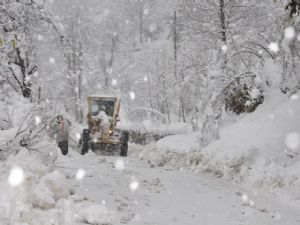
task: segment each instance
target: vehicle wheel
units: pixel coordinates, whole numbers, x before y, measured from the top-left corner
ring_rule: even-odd
[[[120,153],[120,156],[126,157],[128,152],[128,148],[129,132],[127,131],[123,131],[121,137]]]
[[[97,145],[95,143],[91,143],[90,147],[93,152],[96,152],[97,149]]]
[[[121,137],[122,141],[124,141],[128,142],[129,138],[129,131],[124,130],[123,132],[122,130],[122,134]]]
[[[81,154],[83,155],[87,153],[89,149],[89,133],[90,133],[88,129],[85,129],[83,130],[82,141]]]

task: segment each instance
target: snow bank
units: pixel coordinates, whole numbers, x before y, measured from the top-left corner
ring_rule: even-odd
[[[160,149],[167,149],[185,152],[187,152],[199,146],[199,134],[195,132],[193,133],[181,134],[175,135],[171,135],[159,140],[157,143],[157,147]]]
[[[99,225],[103,224],[108,225],[114,223],[114,215],[103,206],[96,205],[75,194],[71,194],[71,181],[55,169],[55,161],[57,157],[58,148],[50,143],[51,151],[49,146],[38,150],[41,152],[29,152],[28,150],[21,148],[18,154],[11,154],[6,161],[0,164],[0,224],[27,225],[57,225],[61,224],[68,225],[73,225],[86,223]],[[48,152],[48,164],[44,164],[45,156]]]
[[[142,133],[151,133],[163,135],[183,134],[192,132],[193,129],[191,124],[187,123],[176,123],[164,124],[156,121],[146,120],[143,121],[139,123],[127,120],[126,118],[123,122],[121,119],[120,123],[116,126],[120,129],[138,131]]]
[[[221,130],[220,139],[213,142],[203,149],[192,144],[195,140],[194,135],[184,136],[178,135],[167,137],[142,149],[137,146],[133,146],[134,152],[138,153],[140,158],[149,162],[150,166],[171,166],[180,169],[190,169],[196,172],[206,173],[244,184],[247,188],[251,187],[271,193],[283,194],[284,193],[294,197],[300,197],[300,192],[299,188],[300,182],[300,141],[299,137],[300,131],[300,96],[295,94],[289,98],[276,91],[274,91],[266,96],[265,103],[258,108],[255,112],[245,116],[236,123],[228,126]]]

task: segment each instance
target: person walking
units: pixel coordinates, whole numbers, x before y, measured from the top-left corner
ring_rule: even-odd
[[[66,121],[62,115],[58,115],[55,120],[54,129],[54,134],[56,138],[56,142],[57,142],[59,148],[60,148],[63,155],[67,155],[68,153],[68,148],[69,130],[69,124],[67,120]]]

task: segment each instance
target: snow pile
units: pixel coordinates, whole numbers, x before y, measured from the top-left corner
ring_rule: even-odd
[[[296,175],[290,168],[298,165],[298,174],[300,171],[300,163],[299,159],[300,147],[297,143],[297,135],[300,134],[300,121],[297,117],[300,113],[300,106],[299,101],[282,95],[279,93],[272,93],[266,97],[266,103],[260,107],[253,113],[246,116],[237,123],[227,127],[222,130],[220,135],[220,139],[212,143],[200,152],[211,160],[207,166],[214,166],[222,169],[224,176],[242,180],[246,179],[257,186],[261,186],[265,184],[272,187],[282,187],[294,180]]]
[[[141,122],[136,122],[130,121],[127,119],[123,120],[121,119],[120,123],[116,126],[120,129],[127,130],[137,131],[141,133],[151,133],[163,135],[182,134],[188,133],[192,132],[193,129],[191,124],[187,123],[178,123],[174,122],[169,124],[166,124],[159,122],[151,120],[145,120]]]
[[[162,166],[166,165],[181,169],[186,168],[198,172],[213,174],[214,176],[221,177],[241,183],[248,187],[260,188],[271,193],[280,193],[285,192],[293,195],[300,196],[300,192],[298,188],[300,184],[300,122],[299,118],[300,112],[300,107],[298,94],[295,94],[288,98],[279,92],[274,91],[265,97],[265,103],[259,107],[255,112],[247,115],[236,123],[228,126],[221,130],[220,139],[213,142],[203,149],[192,144],[192,135],[167,137],[154,144],[149,145],[146,149],[139,149],[138,152],[140,158],[148,161],[151,166]]]
[[[42,152],[46,149],[42,149],[40,153],[30,152],[25,149],[21,149],[19,153],[10,155],[6,161],[1,164],[0,171],[0,217],[1,225],[10,224],[16,225],[20,224],[41,225],[39,224],[50,225],[56,225],[60,224],[69,225],[73,225],[85,223],[98,225],[103,224],[107,225],[114,223],[114,215],[110,212],[102,205],[96,205],[71,192],[71,181],[58,171],[56,170],[54,164],[58,154],[56,146],[50,145],[53,150],[49,152]],[[45,156],[48,153],[48,164],[44,164]],[[48,151],[50,147],[45,150]]]
[[[157,143],[157,147],[160,149],[168,149],[172,150],[173,149],[178,151],[187,152],[193,149],[193,148],[197,148],[199,144],[199,134],[195,132],[194,133],[182,134],[175,135],[171,135],[159,140]]]

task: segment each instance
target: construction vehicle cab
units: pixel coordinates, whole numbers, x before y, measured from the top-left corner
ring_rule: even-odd
[[[93,151],[110,151],[118,149],[121,156],[127,156],[128,146],[129,133],[127,131],[123,131],[116,129],[117,122],[119,121],[120,99],[115,97],[89,96],[87,99],[88,106],[88,110],[87,119],[88,128],[83,130],[80,143],[81,145],[81,154],[86,154],[90,148]]]

